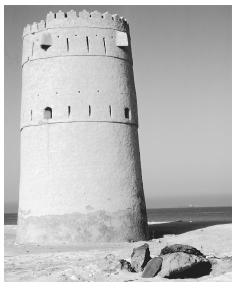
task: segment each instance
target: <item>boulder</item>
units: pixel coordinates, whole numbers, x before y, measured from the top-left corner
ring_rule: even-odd
[[[161,270],[162,262],[163,261],[162,257],[154,257],[149,261],[145,267],[143,272],[142,274],[142,278],[152,278],[157,275],[157,273]]]
[[[146,242],[145,244],[139,247],[133,249],[133,251],[131,255],[131,266],[134,270],[135,272],[139,272],[143,271],[143,270],[145,266],[151,258],[150,255],[149,246]]]
[[[123,259],[119,260],[119,261],[121,265],[121,270],[126,270],[130,272],[134,272],[134,270],[131,266],[131,263],[124,259]]]
[[[159,276],[171,279],[182,278],[180,279],[189,278],[198,278],[202,276],[207,275],[210,273],[212,267],[210,261],[205,258],[206,257],[201,256],[197,256],[193,254],[189,254],[184,252],[177,252],[173,253],[162,255],[163,259],[161,271],[159,272]]]
[[[182,252],[199,256],[205,257],[200,251],[193,247],[188,245],[176,244],[168,246],[167,246],[162,249],[160,255],[170,254],[171,253]]]

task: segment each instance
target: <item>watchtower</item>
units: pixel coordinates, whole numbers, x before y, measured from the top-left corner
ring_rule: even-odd
[[[129,26],[124,18],[106,13],[81,11],[78,15],[72,10],[67,13],[59,12],[55,14],[50,11],[45,21],[26,26],[23,33],[22,82],[21,131],[21,164],[17,243],[60,244],[76,244],[80,242],[111,242],[147,239],[148,235],[146,210],[142,180],[139,150],[137,104],[133,73]]]

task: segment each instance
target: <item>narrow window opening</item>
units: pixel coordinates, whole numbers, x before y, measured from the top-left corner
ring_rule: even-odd
[[[70,39],[66,38],[67,44],[67,51],[69,51],[69,40]]]
[[[87,49],[89,53],[89,41],[88,36],[86,36],[86,39]]]
[[[32,109],[30,112],[30,118],[32,122]]]
[[[106,47],[105,38],[103,38],[104,50],[106,55]]]
[[[64,13],[65,17],[66,19],[67,17],[67,13]]]
[[[91,115],[91,106],[89,104],[89,118]]]
[[[125,108],[124,112],[126,120],[127,119],[131,118],[130,117],[130,112],[129,108]]]
[[[111,105],[109,105],[109,110],[110,118],[112,116]]]
[[[52,109],[50,107],[46,107],[44,110],[44,119],[52,119]]]
[[[68,107],[68,118],[70,115],[71,111],[71,107],[69,105]]]
[[[34,47],[34,43],[33,41],[32,48],[32,55],[33,57]]]

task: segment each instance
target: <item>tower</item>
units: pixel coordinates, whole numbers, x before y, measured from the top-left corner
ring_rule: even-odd
[[[125,19],[107,13],[81,11],[78,15],[73,10],[67,13],[59,12],[55,14],[50,11],[45,21],[28,25],[23,32],[22,83],[21,130],[21,165],[17,239],[17,243],[60,244],[76,244],[80,242],[113,242],[133,240],[143,240],[148,238],[147,216],[143,189],[139,151],[137,106],[132,64],[129,27]]]

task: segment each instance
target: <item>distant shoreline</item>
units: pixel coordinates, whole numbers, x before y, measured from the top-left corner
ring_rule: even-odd
[[[157,209],[157,210],[174,209],[183,209],[200,208],[232,208],[232,206],[181,206],[183,207],[179,206],[181,207],[155,207],[157,208],[153,207],[147,207],[147,211],[149,210],[153,210]],[[4,212],[4,214],[17,214],[18,212],[16,211],[14,212]],[[6,204],[5,205],[6,207]]]
[[[162,226],[162,224],[168,224],[167,227],[171,232],[176,230],[174,229],[179,227],[181,232],[184,227],[191,229],[191,227],[201,227],[205,225],[218,224],[224,224],[232,222],[232,207],[187,207],[185,208],[165,208],[147,209],[148,224],[150,227],[155,226]],[[17,213],[4,213],[4,225],[17,225]]]

